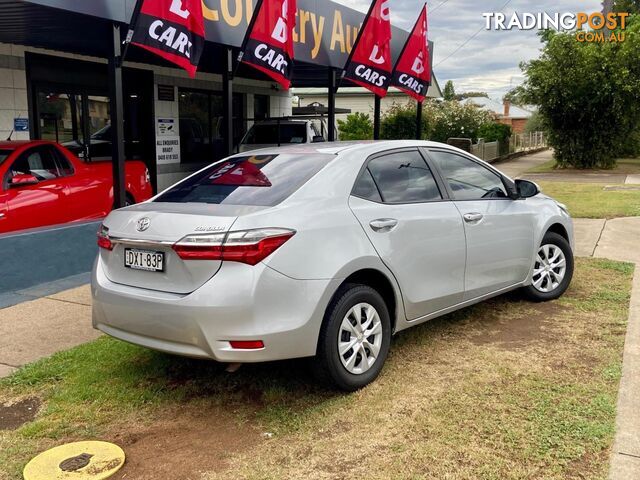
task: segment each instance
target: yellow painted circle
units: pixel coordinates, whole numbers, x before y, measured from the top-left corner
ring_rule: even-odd
[[[23,473],[25,480],[65,480],[69,479],[80,480],[99,480],[106,479],[114,474],[123,466],[125,459],[124,451],[119,447],[110,443],[98,441],[82,441],[58,446],[42,453],[31,460],[25,467]],[[65,461],[84,454],[90,455],[87,465],[72,471],[65,471],[59,466]]]

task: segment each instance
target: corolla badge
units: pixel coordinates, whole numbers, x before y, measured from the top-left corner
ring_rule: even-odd
[[[136,227],[137,231],[141,232],[145,231],[149,228],[150,224],[150,219],[147,217],[143,217],[138,220],[137,219]]]

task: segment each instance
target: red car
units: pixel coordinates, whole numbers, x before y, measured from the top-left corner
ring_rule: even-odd
[[[0,234],[19,230],[101,218],[108,214],[113,208],[112,167],[111,162],[84,163],[63,146],[47,141],[7,141],[0,144]],[[140,161],[127,161],[125,169],[127,203],[136,203],[149,199],[152,195],[149,173],[144,163]]]

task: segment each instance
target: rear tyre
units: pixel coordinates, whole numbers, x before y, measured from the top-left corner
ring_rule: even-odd
[[[525,294],[531,301],[547,301],[559,298],[567,289],[573,276],[574,264],[573,252],[567,240],[562,236],[552,232],[547,232],[544,237],[537,252],[533,267],[532,284],[523,288]]]
[[[327,308],[319,338],[317,353],[312,365],[315,376],[322,382],[335,386],[345,391],[355,391],[375,380],[382,368],[388,354],[391,335],[391,326],[388,309],[381,295],[369,286],[354,284],[346,284],[340,288]]]

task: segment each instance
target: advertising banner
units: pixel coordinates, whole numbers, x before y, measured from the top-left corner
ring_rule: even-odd
[[[256,13],[246,37],[239,59],[244,62],[265,73],[275,80],[286,90],[290,87],[293,68],[294,49],[293,44],[293,33],[296,23],[297,4],[296,0],[261,0]]]
[[[346,6],[327,0],[297,0],[297,22],[292,35],[296,61],[340,68],[344,67],[364,19],[364,14]],[[202,11],[205,22],[205,37],[207,41],[238,48],[241,47],[258,0],[202,0]],[[32,0],[33,3],[70,10],[124,23],[130,23],[135,2],[131,0],[93,0],[89,2],[79,2],[75,0]],[[392,26],[392,57],[397,58],[408,35],[407,31]]]
[[[193,77],[196,71],[204,46],[204,20],[201,0],[140,0],[142,2],[139,15],[132,26],[133,32],[131,43],[143,48],[183,68]]]
[[[380,97],[384,97],[387,92],[392,69],[391,54],[391,30],[389,0],[375,0],[366,18],[359,37],[352,51],[344,70],[344,78],[371,91]]]
[[[426,3],[414,27],[396,64],[391,80],[391,85],[400,89],[420,102],[424,101],[431,79],[431,61],[429,52],[428,35],[428,19],[427,6]]]

